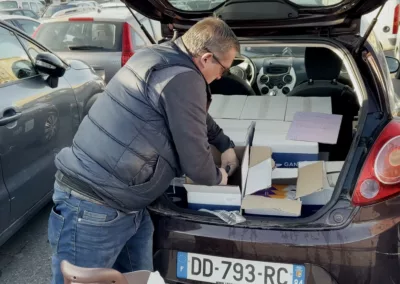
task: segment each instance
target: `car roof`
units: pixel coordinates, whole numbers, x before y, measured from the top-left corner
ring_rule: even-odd
[[[20,15],[8,15],[0,14],[0,20],[8,20],[19,19],[23,19],[30,20],[35,22],[40,23],[40,22],[32,18]]]
[[[63,22],[67,21],[71,18],[93,18],[94,21],[107,21],[122,22],[126,22],[127,20],[131,20],[132,16],[127,8],[126,10],[118,9],[119,8],[115,9],[109,9],[101,10],[100,12],[96,11],[86,12],[78,12],[73,14],[65,15],[55,18],[43,20],[42,23],[59,22]]]

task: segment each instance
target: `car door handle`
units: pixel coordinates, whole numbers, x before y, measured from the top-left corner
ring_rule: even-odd
[[[3,126],[15,121],[17,121],[22,115],[22,113],[17,112],[12,108],[6,110],[3,112],[3,116],[4,117],[0,118],[0,126]]]

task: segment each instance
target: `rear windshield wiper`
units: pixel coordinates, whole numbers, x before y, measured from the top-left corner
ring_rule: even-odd
[[[67,47],[71,50],[97,50],[110,51],[111,49],[106,48],[99,46],[85,45],[81,45],[83,46],[69,46]]]

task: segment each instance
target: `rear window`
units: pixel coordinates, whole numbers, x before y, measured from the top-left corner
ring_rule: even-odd
[[[70,22],[61,22],[47,23],[41,26],[38,30],[35,39],[37,40],[53,51],[58,52],[88,51],[109,52],[122,51],[121,44],[122,23],[75,21]]]
[[[18,3],[15,1],[1,1],[0,4],[0,9],[11,9],[18,8]]]
[[[60,11],[63,10],[72,8],[76,8],[78,6],[74,4],[69,4],[67,5],[56,5],[52,6],[52,5],[48,7],[43,15],[43,18],[49,18],[55,14],[55,13]]]

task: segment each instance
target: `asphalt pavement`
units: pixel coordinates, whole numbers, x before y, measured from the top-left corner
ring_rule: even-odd
[[[0,284],[20,284],[25,283],[36,284],[41,284],[50,283],[51,273],[51,252],[47,238],[47,222],[51,207],[51,202],[36,216],[0,248]],[[400,80],[392,79],[396,92],[400,93]]]

